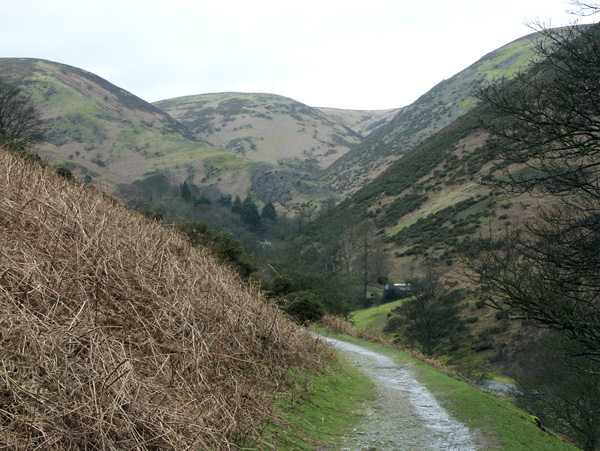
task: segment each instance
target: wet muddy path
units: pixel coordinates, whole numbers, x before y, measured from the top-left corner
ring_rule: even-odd
[[[413,375],[410,364],[399,365],[389,357],[360,346],[337,340],[323,337],[328,342],[345,355],[351,365],[355,366],[372,380],[377,388],[378,396],[367,411],[365,416],[357,426],[344,437],[343,445],[339,449],[347,451],[451,450],[469,451],[477,448],[468,428],[450,416],[423,384],[419,383]]]

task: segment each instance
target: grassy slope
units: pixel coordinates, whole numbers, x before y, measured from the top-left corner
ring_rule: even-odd
[[[405,300],[398,300],[396,301],[365,309],[361,309],[353,312],[351,317],[351,321],[356,328],[360,330],[365,330],[375,335],[382,335],[382,331],[387,319],[389,313],[395,308],[401,305]]]
[[[481,140],[477,138],[480,131],[477,119],[481,112],[477,108],[458,119],[444,129],[424,141],[393,164],[382,174],[355,194],[338,205],[331,216],[318,219],[307,232],[318,239],[319,234],[338,223],[343,221],[343,217],[372,217],[379,228],[383,229],[390,238],[390,254],[404,253],[415,245],[419,253],[423,246],[421,242],[394,240],[394,236],[420,219],[424,219],[464,200],[473,199],[487,191],[481,187],[475,186],[474,182],[485,160],[485,154],[480,150]],[[463,237],[469,232],[449,223],[461,212],[457,211],[448,213],[436,226],[447,224],[449,228],[454,229]],[[414,251],[403,258],[397,259],[397,265],[407,266],[412,262]],[[449,235],[440,233],[432,237],[432,244],[442,243],[448,247],[443,241]],[[406,273],[392,273],[393,277],[401,279],[408,277]],[[409,208],[411,198],[415,198],[417,202]]]
[[[272,148],[260,157],[267,161],[282,159],[283,163],[280,168],[252,158],[252,151],[247,157],[235,146],[229,149],[212,145],[195,135],[165,112],[93,74],[74,67],[42,60],[5,58],[0,60],[0,75],[7,80],[15,82],[31,95],[44,119],[43,140],[38,151],[46,161],[68,167],[81,180],[87,175],[93,178],[100,177],[110,186],[130,183],[156,171],[168,171],[175,184],[189,179],[198,186],[208,185],[217,186],[222,192],[243,197],[249,192],[258,200],[284,203],[297,199],[301,201],[324,199],[332,195],[320,182],[315,185],[312,163],[303,166],[284,153]],[[291,104],[287,116],[280,114],[293,128],[297,135],[314,141],[313,133],[317,134],[317,141],[308,143],[301,149],[309,151],[314,146],[329,150],[329,159],[336,155],[330,146],[346,146],[358,138],[356,134],[326,118],[324,114],[287,99]],[[299,127],[292,115],[298,105],[307,109],[310,114],[303,114],[303,121],[319,121],[329,124],[327,131],[297,133]],[[286,142],[286,137],[269,135],[268,129],[257,128],[256,142]],[[318,140],[325,140],[325,134],[331,138],[326,145]]]
[[[343,366],[336,368],[332,366],[323,373],[311,377],[303,382],[308,394],[299,398],[282,400],[276,404],[283,418],[289,423],[285,426],[270,427],[262,434],[262,438],[273,445],[276,449],[306,451],[323,448],[334,449],[341,439],[352,427],[360,421],[362,413],[367,403],[375,398],[374,387],[371,381],[356,369],[349,366]],[[344,360],[340,357],[342,365]]]
[[[399,351],[344,335],[328,333],[328,335],[365,346],[394,358],[400,364],[410,363],[417,371],[419,381],[423,383],[432,391],[436,398],[448,411],[455,418],[470,428],[481,448],[511,451],[520,451],[575,450],[576,448],[564,442],[556,436],[537,427],[532,417],[514,406],[506,399],[486,394],[455,377],[449,376],[430,366]]]
[[[503,365],[510,365],[510,362],[490,364],[488,359],[495,356],[498,349],[503,348],[505,355],[518,355],[520,351],[520,344],[525,343],[523,331],[518,323],[514,322],[506,323],[506,328],[498,330],[503,322],[499,322],[495,315],[496,311],[488,307],[479,309],[473,306],[476,302],[470,302],[463,312],[465,318],[478,317],[476,323],[466,323],[467,331],[464,335],[469,345],[465,347],[465,352],[462,356],[462,364],[471,366],[476,373],[485,374],[487,378],[500,382],[508,382],[512,381],[506,376],[507,368]],[[388,319],[388,314],[396,307],[402,304],[405,300],[400,300],[379,306],[357,310],[352,313],[351,322],[357,331],[365,331],[370,334],[391,342],[393,340],[393,336],[382,331]],[[490,348],[478,349],[482,342],[489,342]],[[493,329],[497,332],[490,333]]]
[[[191,175],[199,186],[204,176],[204,159],[229,153],[230,160],[237,160],[232,165],[232,173],[240,172],[240,166],[249,167],[252,161],[198,139],[183,126],[161,110],[95,75],[77,68],[44,60],[0,58],[0,75],[7,80],[15,82],[31,95],[44,121],[43,136],[39,151],[48,161],[68,167],[78,176],[102,177],[111,184],[128,183],[141,178],[147,173],[158,170],[170,171],[179,182]],[[248,182],[239,187],[227,186],[232,191],[244,192],[248,186]],[[204,182],[220,184],[218,173]]]

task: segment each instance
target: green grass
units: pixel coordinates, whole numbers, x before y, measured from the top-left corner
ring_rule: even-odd
[[[473,435],[479,443],[479,448],[512,451],[576,450],[577,448],[563,441],[558,437],[537,427],[532,416],[516,407],[507,399],[486,394],[464,382],[455,376],[447,375],[428,365],[411,357],[400,351],[347,336],[328,334],[369,348],[392,357],[399,364],[411,364],[416,371],[419,382],[425,384],[444,408],[456,419],[469,427]]]
[[[480,65],[478,69],[478,73],[485,74],[488,80],[492,80],[504,76],[510,77],[518,71],[526,68],[536,56],[533,50],[533,46],[535,39],[530,37],[518,40],[505,46],[498,50],[494,58],[490,58]]]
[[[251,164],[251,161],[244,157],[241,157],[233,153],[227,153],[220,150],[218,151],[213,151],[213,155],[209,156],[206,160],[206,164],[210,164],[212,167],[220,169],[240,169],[245,167]]]
[[[389,303],[383,304],[378,307],[372,307],[365,309],[358,310],[352,313],[351,320],[355,328],[362,330],[366,330],[377,335],[381,335],[386,322],[388,313],[403,303],[404,299],[394,301]]]
[[[293,399],[280,399],[275,403],[280,414],[290,424],[286,426],[270,426],[260,437],[276,449],[305,451],[317,449],[325,445],[330,446],[340,443],[343,436],[351,427],[359,422],[366,402],[373,400],[375,396],[375,390],[372,382],[355,368],[343,364],[338,368],[329,367],[323,374],[311,375],[305,380],[299,378],[294,382],[307,385],[301,390],[308,393]],[[244,449],[254,449],[250,446]]]

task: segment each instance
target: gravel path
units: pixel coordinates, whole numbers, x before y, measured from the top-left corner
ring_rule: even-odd
[[[425,386],[416,380],[409,365],[399,365],[390,358],[360,346],[333,339],[321,337],[345,355],[351,364],[359,369],[375,383],[379,397],[368,410],[364,419],[345,437],[341,450],[350,451],[449,450],[472,451],[477,449],[468,428],[449,416],[445,409],[439,404]]]

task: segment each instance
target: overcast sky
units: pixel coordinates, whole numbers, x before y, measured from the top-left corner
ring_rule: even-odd
[[[94,73],[148,101],[154,101],[186,95],[231,91],[275,93],[286,96],[312,106],[358,109],[382,109],[400,107],[411,103],[439,82],[450,77],[497,48],[531,32],[524,22],[538,19],[553,26],[565,25],[577,18],[565,12],[573,7],[565,0],[417,0],[318,0],[274,1],[252,0],[5,0],[0,8],[0,57],[35,57],[71,65]],[[578,21],[585,24],[593,21],[589,18]]]

